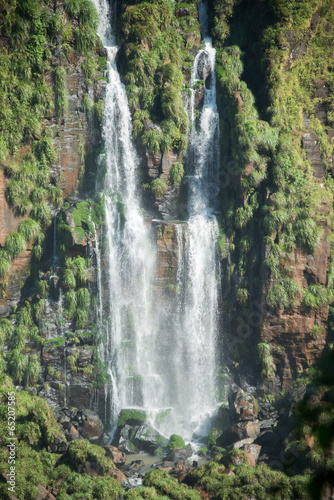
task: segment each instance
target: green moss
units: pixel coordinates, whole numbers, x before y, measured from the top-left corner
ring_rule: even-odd
[[[185,447],[185,443],[184,439],[181,436],[174,434],[170,436],[168,446],[170,450],[175,449],[181,449]]]
[[[89,441],[82,439],[70,442],[68,453],[71,465],[78,471],[82,470],[88,460],[94,461],[104,474],[110,473],[115,467],[111,459],[105,456],[105,450],[101,447],[91,444]]]
[[[144,487],[154,487],[157,492],[162,495],[166,495],[166,497],[175,500],[200,500],[200,495],[197,491],[188,489],[186,485],[177,483],[179,482],[176,479],[169,476],[167,472],[159,470],[154,470],[145,475],[143,482]]]
[[[147,419],[147,415],[146,414],[143,410],[129,409],[122,409],[118,417],[118,421],[117,425],[120,427],[124,426],[125,424],[132,425],[136,425],[139,423],[145,423]]]

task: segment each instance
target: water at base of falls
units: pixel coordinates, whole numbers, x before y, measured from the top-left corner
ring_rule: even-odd
[[[121,409],[137,407],[146,410],[152,424],[165,435],[177,433],[190,440],[194,431],[205,435],[204,424],[217,405],[218,399],[216,392],[218,301],[218,273],[217,254],[218,223],[211,214],[212,188],[217,174],[218,118],[215,101],[214,51],[207,41],[206,51],[211,74],[211,86],[205,89],[204,104],[197,129],[194,122],[190,139],[192,163],[189,200],[190,219],[187,223],[175,224],[175,234],[178,248],[176,292],[167,315],[165,306],[154,294],[154,282],[156,270],[155,248],[151,240],[149,226],[142,213],[137,176],[139,161],[132,142],[132,122],[125,89],[115,66],[116,47],[113,32],[114,21],[107,0],[93,0],[101,19],[99,33],[108,52],[108,69],[109,81],[106,90],[103,131],[105,150],[103,163],[106,168],[105,183],[103,189],[106,202],[106,229],[108,268],[108,278],[103,290],[104,304],[101,313],[104,338],[100,348],[100,357],[107,367],[110,375],[110,413],[113,429],[117,423],[117,415]]]

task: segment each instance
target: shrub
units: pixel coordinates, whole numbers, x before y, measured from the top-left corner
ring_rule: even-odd
[[[37,293],[40,297],[42,299],[46,299],[48,296],[49,286],[47,281],[45,280],[40,280],[37,284]]]
[[[58,119],[62,119],[67,112],[68,106],[68,96],[66,82],[66,69],[61,66],[57,66],[54,72],[55,91],[56,103],[56,111]]]
[[[25,355],[21,353],[19,349],[14,349],[8,353],[8,365],[10,374],[13,378],[14,382],[20,385],[26,372],[27,366],[27,360]]]
[[[89,309],[90,301],[90,296],[89,292],[87,288],[83,288],[79,289],[76,295],[76,299],[78,308],[85,310],[87,310]]]
[[[38,380],[40,373],[40,365],[38,357],[36,354],[32,354],[29,356],[28,367],[28,375],[29,385],[34,386]]]
[[[14,258],[20,253],[24,251],[26,248],[26,242],[23,236],[18,232],[12,232],[6,239],[6,240],[4,248],[6,252],[9,257]]]
[[[167,182],[160,178],[155,178],[151,183],[151,190],[155,198],[161,198],[168,190]]]
[[[269,344],[265,343],[259,343],[258,346],[258,350],[260,358],[262,365],[262,370],[261,374],[263,378],[263,379],[268,380],[274,379],[276,367],[273,358],[271,354],[271,349]]]
[[[72,467],[77,471],[81,471],[88,459],[94,461],[101,470],[106,475],[116,468],[115,467],[111,459],[105,456],[105,451],[102,447],[92,444],[88,441],[83,439],[78,439],[80,440],[72,441],[69,445],[68,453],[70,458]]]
[[[24,237],[26,241],[29,241],[37,238],[41,231],[41,228],[39,222],[29,218],[27,218],[19,224],[18,232]]]
[[[65,308],[66,314],[69,319],[73,319],[75,312],[77,303],[76,298],[76,292],[72,289],[70,289],[65,295],[64,297],[65,301]]]
[[[242,305],[246,305],[248,300],[249,293],[247,289],[245,288],[239,288],[237,291],[237,298],[238,302]]]
[[[267,295],[267,299],[266,300],[268,305],[275,308],[278,307],[288,307],[289,303],[289,299],[288,298],[287,293],[283,285],[279,284],[275,284],[269,291]]]
[[[0,249],[0,277],[2,277],[9,273],[11,268],[11,261],[10,257],[7,252],[2,249]]]
[[[308,307],[315,308],[319,308],[327,304],[328,301],[327,296],[327,291],[325,287],[315,284],[311,284],[306,291],[304,297],[304,304]]]
[[[172,166],[169,173],[169,178],[173,184],[173,185],[178,186],[179,186],[184,175],[184,169],[182,164],[178,162],[175,162]]]
[[[64,287],[68,289],[74,289],[76,286],[76,280],[73,272],[72,269],[67,268],[64,272],[62,282]]]
[[[39,203],[33,207],[32,211],[32,215],[36,220],[40,222],[42,226],[49,226],[51,223],[51,214],[50,209],[44,200],[43,202]]]
[[[85,327],[87,323],[88,319],[88,312],[87,310],[77,309],[75,315],[75,325],[76,329],[81,329]]]

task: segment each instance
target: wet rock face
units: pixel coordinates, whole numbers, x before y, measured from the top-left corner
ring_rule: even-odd
[[[208,53],[204,51],[199,56],[196,78],[196,79],[201,80],[205,83],[206,88],[210,88],[211,84],[211,67]]]
[[[319,138],[313,130],[302,135],[302,143],[303,147],[306,151],[307,157],[310,161],[314,172],[314,176],[319,179],[323,179],[326,173],[326,169],[322,155],[320,149],[319,142]]]
[[[328,309],[327,305],[319,308],[306,308],[301,305],[293,308],[272,310],[266,309],[261,327],[261,342],[269,343],[272,347],[272,354],[276,367],[276,377],[273,387],[277,390],[289,387],[292,380],[317,360],[326,344]],[[330,254],[330,246],[326,238],[328,230],[325,226],[323,236],[318,247],[312,255],[308,255],[297,247],[292,256],[283,263],[285,267],[293,270],[291,277],[305,289],[312,283],[324,286],[326,285],[327,265]],[[317,331],[314,336],[311,331],[316,324]]]
[[[97,412],[87,409],[82,410],[70,407],[59,412],[58,419],[62,426],[65,435],[68,441],[72,441],[83,437],[83,438],[87,439],[93,443],[100,442],[102,438],[103,429],[103,425],[97,413]]]

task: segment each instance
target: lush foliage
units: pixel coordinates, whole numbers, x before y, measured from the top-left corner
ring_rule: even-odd
[[[121,16],[119,22],[122,45],[120,62],[126,85],[131,110],[133,114],[133,129],[135,138],[142,144],[146,145],[150,152],[155,155],[169,148],[173,148],[182,154],[186,151],[187,143],[188,120],[183,108],[181,93],[183,86],[183,78],[181,68],[182,62],[189,64],[193,56],[188,52],[192,47],[190,33],[195,33],[199,39],[199,27],[196,17],[196,2],[191,2],[187,5],[191,12],[190,16],[182,19],[175,16],[175,12],[179,7],[178,3],[173,4],[168,0],[161,0],[153,4],[147,1],[139,1],[129,7],[127,1],[122,2]],[[151,120],[160,124],[159,128],[147,127]]]

